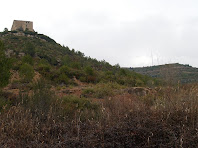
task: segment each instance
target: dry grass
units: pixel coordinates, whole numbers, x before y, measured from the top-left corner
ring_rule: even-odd
[[[92,102],[87,106],[80,98],[76,98],[72,101],[67,98],[64,105],[57,100],[52,97],[47,110],[42,110],[42,106],[30,106],[19,103],[7,110],[3,110],[0,115],[0,143],[1,147],[120,147],[198,147],[198,85],[188,85],[190,86],[160,88],[156,89],[156,93],[142,97],[136,97],[126,93],[118,95],[112,98],[110,97],[102,101],[101,105],[96,108],[92,106]],[[70,108],[69,112],[63,111],[70,107],[66,104],[69,102],[72,107],[72,113]],[[42,97],[46,97],[46,96],[42,89]],[[37,98],[41,92],[38,91]],[[97,114],[97,118],[93,117]]]

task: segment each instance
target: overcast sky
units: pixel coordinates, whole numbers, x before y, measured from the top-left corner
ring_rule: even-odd
[[[123,67],[131,67],[148,66],[169,63],[176,63],[189,64],[198,68],[198,0],[32,0],[2,0],[0,3],[1,4],[0,15],[1,16],[0,27],[1,32],[6,26],[10,31],[14,19],[15,20],[22,20],[33,21],[34,25],[34,30],[38,32],[46,35],[52,38],[62,45],[68,46],[82,52],[87,56],[101,60],[103,59],[113,65],[118,63]]]

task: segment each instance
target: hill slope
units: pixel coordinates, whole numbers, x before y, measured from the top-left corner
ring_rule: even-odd
[[[108,62],[104,61],[98,61],[89,57],[86,57],[83,53],[79,51],[75,51],[74,49],[70,50],[69,47],[62,46],[49,37],[45,35],[34,32],[25,31],[23,32],[12,31],[10,32],[4,32],[0,33],[0,40],[4,41],[7,56],[14,59],[14,65],[13,70],[19,70],[23,68],[27,68],[27,65],[24,66],[25,63],[30,65],[29,69],[33,68],[34,71],[39,72],[43,76],[49,80],[57,84],[67,84],[65,85],[76,84],[73,80],[74,77],[82,82],[92,83],[107,82],[115,82],[122,85],[135,86],[144,86],[152,82],[152,84],[159,83],[158,81],[147,76],[142,75],[122,69],[118,66],[111,66]],[[31,64],[27,61],[32,61]]]
[[[130,70],[141,74],[150,76],[154,78],[161,78],[166,80],[173,81],[171,80],[178,81],[178,80],[182,83],[190,83],[197,82],[198,80],[198,68],[195,68],[191,66],[187,65],[179,64],[180,63],[175,63],[173,64],[169,64],[156,66],[146,67],[133,68],[129,68]]]

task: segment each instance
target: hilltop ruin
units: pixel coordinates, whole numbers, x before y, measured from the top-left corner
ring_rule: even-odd
[[[33,22],[29,21],[14,20],[13,23],[11,30],[12,31],[18,30],[22,31],[26,31],[26,30],[34,32],[33,26]]]

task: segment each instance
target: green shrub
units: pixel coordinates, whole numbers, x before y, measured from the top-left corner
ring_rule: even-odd
[[[48,61],[47,60],[42,58],[43,59],[39,60],[39,64],[41,64],[50,65]]]
[[[28,82],[29,82],[33,79],[34,75],[34,70],[32,66],[26,63],[22,65],[21,64],[19,72],[20,76],[21,77],[23,81]]]
[[[10,75],[11,75],[10,71],[11,65],[11,60],[6,57],[5,54],[5,50],[3,42],[0,41],[0,88],[6,86],[9,82]]]
[[[86,67],[85,69],[85,73],[89,76],[93,76],[94,75],[94,71],[93,68],[90,67]]]
[[[95,92],[94,88],[87,88],[82,91],[82,96],[87,97],[85,98],[93,96]]]
[[[79,114],[81,119],[85,119],[96,118],[99,116],[99,110],[100,106],[99,105],[95,103],[91,103],[88,99],[83,98],[79,98],[75,96],[71,95],[69,96],[63,97],[61,101],[61,106],[62,112],[64,116],[73,117],[77,114]]]
[[[118,90],[123,88],[125,87],[121,86],[117,83],[113,83],[109,82],[110,83],[99,83],[93,87],[91,88],[87,88],[83,90],[82,95],[86,97],[93,97],[97,98],[101,99],[99,98],[104,98],[114,95],[116,90]]]
[[[55,103],[56,99],[55,95],[54,95],[53,91],[50,90],[50,85],[44,80],[42,79],[38,81],[33,83],[33,94],[30,96],[26,95],[22,95],[21,97],[22,105],[33,113],[33,115],[41,119],[46,119],[49,113],[53,103]]]
[[[62,73],[63,74],[60,74],[57,80],[59,83],[69,84],[69,79],[66,74]]]
[[[97,89],[94,95],[96,98],[103,98],[113,95],[113,92],[111,88],[107,87],[101,87],[97,88]]]
[[[72,64],[71,62],[71,67],[75,69],[80,69],[81,67],[80,63],[78,62],[73,62]]]
[[[26,54],[28,54],[33,57],[35,54],[35,47],[32,43],[28,42],[27,42],[23,50],[25,53]]]
[[[17,62],[13,64],[12,69],[15,70],[19,70],[22,63],[21,61],[17,61]]]
[[[124,69],[120,69],[119,75],[120,74],[122,76],[127,76],[127,71]]]
[[[82,82],[86,82],[86,77],[84,76],[82,76],[78,79]]]
[[[115,79],[115,77],[112,71],[106,71],[102,76],[102,80],[107,82],[108,81],[114,81]]]
[[[95,93],[94,89],[92,88],[88,88],[84,89],[82,93],[85,94],[91,94]]]
[[[33,65],[33,59],[30,55],[26,55],[22,58],[22,62],[25,63],[32,65]]]
[[[51,66],[47,64],[39,64],[38,67],[39,72],[43,73],[47,73],[50,72],[51,68]]]
[[[68,66],[64,65],[62,66],[61,66],[59,70],[60,72],[60,74],[64,74],[71,78],[73,77],[70,72],[70,68]]]
[[[70,65],[71,61],[71,57],[70,59],[69,55],[66,55],[62,57],[61,61],[61,65]]]
[[[144,82],[140,79],[136,79],[136,86],[144,86]]]

